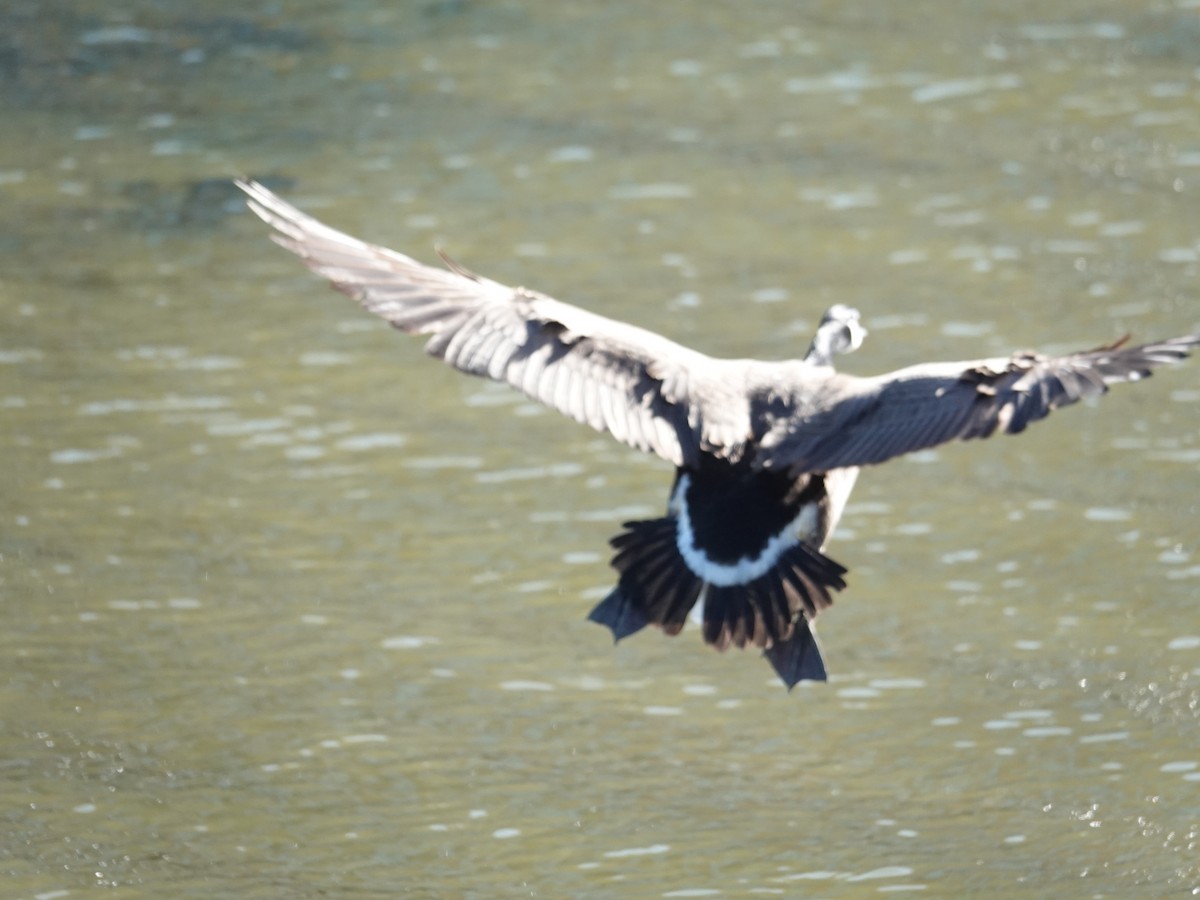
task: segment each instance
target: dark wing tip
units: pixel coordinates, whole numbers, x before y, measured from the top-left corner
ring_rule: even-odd
[[[478,274],[467,268],[448,255],[448,253],[440,246],[435,246],[435,252],[447,269],[457,274],[476,282],[480,282],[481,278]]]
[[[1096,353],[1111,352],[1119,349],[1128,343],[1132,338],[1132,333],[1128,332],[1110,343],[1098,347],[1091,352]]]

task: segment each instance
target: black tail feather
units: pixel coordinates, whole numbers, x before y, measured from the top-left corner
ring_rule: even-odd
[[[625,530],[610,541],[616,552],[611,564],[620,574],[618,585],[590,612],[588,619],[609,628],[617,642],[653,623],[672,636],[681,631],[694,605],[703,596],[704,610],[702,632],[704,640],[716,648],[758,646],[789,689],[802,680],[826,681],[826,670],[810,621],[833,602],[832,592],[844,589],[846,569],[803,541],[783,550],[774,566],[754,580],[739,584],[706,584],[687,565],[676,546],[677,523],[673,516],[625,523]]]
[[[689,614],[696,603],[704,586],[702,582],[694,576],[681,564],[678,578],[665,595],[661,606],[652,606],[651,610],[655,615],[655,621],[662,625],[667,634],[677,634],[685,624]]]
[[[704,639],[721,650],[731,645],[743,647],[748,643],[761,647],[789,640],[794,632],[806,628],[805,622],[833,603],[832,591],[844,589],[846,568],[801,541],[782,553],[775,567],[751,582],[720,587],[710,585],[705,595],[704,614]]]
[[[676,548],[676,520],[670,516],[656,519],[625,522],[626,531],[609,541],[617,552],[611,563],[621,574],[618,586],[591,614],[590,619],[609,626],[618,640],[649,624],[658,625],[669,634],[677,634],[682,628],[704,585],[688,568]]]
[[[618,551],[611,563],[618,571],[623,573],[648,557],[658,557],[675,547],[675,521],[669,517],[657,519],[625,522],[623,526],[626,530],[610,540],[610,545]]]
[[[772,644],[784,639],[787,635],[786,626],[793,618],[788,602],[782,579],[765,579],[762,586],[762,593],[764,612],[764,624],[767,630],[769,639]]]

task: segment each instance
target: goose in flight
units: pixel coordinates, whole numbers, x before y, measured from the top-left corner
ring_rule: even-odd
[[[273,229],[273,239],[342,291],[401,331],[429,335],[425,351],[463,372],[507,383],[528,396],[639,450],[652,452],[677,468],[665,516],[629,523],[612,541],[618,584],[589,616],[621,639],[650,624],[673,636],[692,618],[699,622],[704,640],[717,648],[758,646],[789,688],[801,680],[825,680],[826,671],[811,623],[845,585],[845,568],[824,554],[824,546],[842,513],[860,467],[947,442],[1017,433],[1057,408],[1106,392],[1109,384],[1146,378],[1154,367],[1183,360],[1200,342],[1200,333],[1131,347],[1123,341],[1059,357],[1019,351],[1010,357],[922,364],[869,378],[835,372],[834,357],[859,347],[865,334],[856,310],[838,304],[825,313],[804,359],[777,361],[712,358],[636,326],[612,320],[523,287],[510,287],[472,273],[443,256],[446,268],[433,268],[395,251],[360,241],[311,218],[255,182],[238,181],[251,209]]]

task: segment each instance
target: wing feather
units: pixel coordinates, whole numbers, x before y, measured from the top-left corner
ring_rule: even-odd
[[[1106,392],[1112,384],[1145,379],[1156,366],[1183,361],[1200,342],[1200,335],[1189,335],[1127,348],[1121,342],[1063,356],[1046,356],[1025,351],[1009,358],[920,365],[868,379],[833,373],[809,384],[809,395],[796,398],[794,414],[774,421],[764,437],[756,461],[761,467],[789,467],[797,471],[820,471],[875,464],[899,455],[953,441],[990,437],[996,433],[1019,433],[1054,410]]]
[[[432,268],[398,252],[362,242],[309,217],[253,181],[237,183],[248,196],[250,208],[274,229],[273,239],[370,311],[404,332],[430,335],[425,350],[465,373],[501,380],[578,421],[679,465],[695,463],[701,447],[721,455],[720,436],[707,434],[704,390],[692,389],[705,382],[704,369],[716,361],[651,332],[599,316],[524,288],[512,288],[476,275],[446,259],[448,269]]]
[[[274,228],[273,238],[361,305],[403,331],[428,335],[426,351],[464,372],[504,382],[580,422],[678,465],[694,465],[703,451],[735,461],[750,451],[756,466],[826,471],[879,463],[902,454],[948,442],[1021,431],[1058,408],[1106,392],[1110,384],[1147,378],[1154,367],[1183,360],[1200,341],[1197,334],[1127,348],[1122,342],[1061,357],[1020,352],[1009,358],[920,365],[872,378],[857,378],[799,362],[779,363],[712,359],[643,329],[611,320],[524,288],[512,288],[474,274],[446,258],[447,269],[428,267],[402,254],[354,239],[309,217],[258,184],[239,181],[253,211]]]

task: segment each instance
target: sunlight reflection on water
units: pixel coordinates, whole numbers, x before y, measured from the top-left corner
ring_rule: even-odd
[[[234,172],[287,173],[280,192],[333,223],[431,261],[441,245],[499,279],[531,285],[723,355],[791,356],[831,301],[861,305],[874,337],[849,365],[858,373],[1043,344],[1057,349],[1194,330],[1200,245],[1192,200],[1200,146],[1187,2],[1136,13],[1114,4],[1074,17],[1026,5],[917,14],[898,8],[697,5],[686,20],[637,4],[321,6],[302,2],[268,15],[223,3],[179,17],[164,4],[82,5],[58,18],[0,11],[0,82],[9,103],[0,190],[13,215],[0,237],[0,439],[3,449],[0,585],[6,604],[5,756],[14,774],[7,878],[20,896],[69,896],[100,885],[171,894],[355,892],[693,896],[794,892],[968,895],[1167,894],[1196,883],[1196,720],[1200,643],[1194,629],[1197,403],[1194,363],[1006,442],[924,452],[865,476],[829,551],[851,568],[851,586],[820,624],[832,684],[784,692],[755,653],[713,655],[695,635],[643,634],[617,645],[583,616],[612,586],[606,541],[624,520],[661,514],[672,474],[491,384],[458,379],[326,289],[267,241],[227,181]]]

